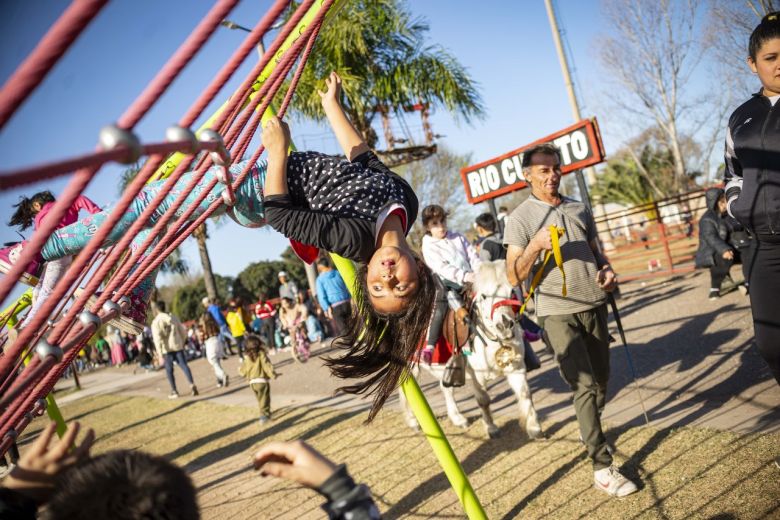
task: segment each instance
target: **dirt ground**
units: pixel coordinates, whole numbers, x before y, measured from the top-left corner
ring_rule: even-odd
[[[622,345],[613,344],[610,400],[604,415],[608,436],[617,447],[616,460],[628,475],[642,482],[640,492],[623,499],[610,498],[592,487],[592,472],[579,440],[568,391],[550,358],[542,354],[543,367],[529,375],[535,403],[548,439],[530,442],[513,419],[513,400],[506,384],[497,380],[490,386],[501,437],[488,442],[478,420],[464,430],[441,422],[489,518],[780,518],[780,469],[775,462],[780,456],[780,392],[753,346],[748,300],[735,291],[714,302],[706,300],[707,276],[698,273],[647,285],[627,284],[620,303],[641,393],[652,423],[645,425]],[[273,385],[274,420],[261,429],[251,392],[235,378],[229,389],[216,389],[209,367],[202,359],[191,364],[202,394],[199,398],[164,399],[168,392],[163,373],[135,374],[128,368],[99,370],[82,378],[84,389],[59,398],[66,419],[77,420],[98,430],[97,452],[118,448],[142,449],[161,454],[186,468],[197,485],[204,518],[324,518],[319,495],[292,484],[260,477],[249,468],[249,457],[255,447],[270,440],[305,439],[337,461],[346,462],[354,478],[369,485],[385,518],[463,518],[463,513],[424,437],[405,427],[393,399],[372,425],[364,425],[365,402],[332,394],[336,384],[327,374],[318,355],[304,366],[278,355],[273,359],[284,376]],[[434,382],[423,377],[420,382],[437,414],[443,415],[443,404]],[[465,415],[476,418],[475,404],[466,391],[458,394]],[[25,432],[23,446],[41,425],[39,420]],[[225,367],[233,374],[238,361],[229,359]],[[68,392],[67,380],[59,388]]]

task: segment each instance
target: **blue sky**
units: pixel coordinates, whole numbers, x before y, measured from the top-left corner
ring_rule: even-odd
[[[99,128],[116,120],[209,9],[212,2],[201,0],[128,0],[109,3],[0,133],[1,170],[77,155],[94,149]],[[419,0],[409,3],[414,14],[425,17],[430,25],[430,42],[442,45],[457,57],[479,82],[488,117],[470,126],[455,120],[441,109],[433,115],[434,132],[447,136],[441,141],[457,151],[471,153],[475,161],[487,160],[573,123],[543,1],[537,0],[472,2],[465,0]],[[608,88],[601,77],[596,57],[595,40],[606,28],[597,2],[558,0],[558,16],[571,49],[584,117],[599,116],[608,155],[620,145],[620,131],[598,113],[598,105]],[[244,37],[242,33],[221,28],[136,129],[144,142],[161,141],[166,127],[177,121]],[[4,82],[65,8],[67,1],[5,2],[0,27],[0,79]],[[216,273],[236,276],[249,262],[277,258],[287,241],[272,230],[248,230],[230,222],[211,232],[209,246]],[[84,192],[102,206],[117,200],[117,178],[123,167],[107,164]],[[323,128],[301,122],[293,124],[293,137],[299,147],[309,147],[332,151],[333,141],[325,136]],[[19,195],[50,188],[55,194],[65,186],[66,178],[0,193],[0,218],[7,220]],[[229,18],[245,26],[252,26],[270,4],[269,0],[242,1]],[[211,113],[240,84],[237,78],[224,89],[206,115]],[[199,264],[193,240],[187,240],[183,251],[196,271]],[[0,240],[14,240],[17,235],[10,229],[0,225]],[[252,62],[240,69],[248,72]]]

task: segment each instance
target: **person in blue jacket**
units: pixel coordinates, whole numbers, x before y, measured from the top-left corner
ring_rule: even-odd
[[[351,298],[350,294],[339,272],[335,270],[333,265],[329,257],[325,255],[321,255],[317,262],[317,267],[319,274],[316,280],[316,293],[320,306],[330,320],[334,321],[337,329],[336,333],[339,334],[345,329],[347,321],[352,313]]]

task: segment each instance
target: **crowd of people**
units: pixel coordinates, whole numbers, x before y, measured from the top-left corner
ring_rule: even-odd
[[[447,211],[433,204],[420,211],[425,232],[420,257],[406,239],[418,216],[418,199],[409,184],[382,164],[348,120],[340,102],[342,80],[332,72],[321,95],[323,109],[347,160],[314,152],[291,152],[288,125],[272,117],[262,132],[268,163],[253,165],[238,163],[232,170],[249,168],[250,174],[235,195],[235,205],[221,209],[240,224],[252,227],[264,221],[290,239],[294,251],[308,263],[319,259],[315,303],[281,271],[278,305],[261,295],[249,316],[249,307],[234,299],[224,308],[206,297],[196,333],[190,335],[162,303],[157,303],[151,327],[155,356],[146,348],[149,357],[162,359],[174,398],[178,396],[173,366],[180,366],[194,396],[198,393],[184,353],[189,340],[203,345],[219,385],[228,385],[228,376],[220,364],[224,354],[235,347],[241,360],[240,372],[257,397],[262,423],[271,419],[270,383],[277,375],[269,357],[284,345],[284,334],[314,342],[335,334],[334,346],[341,355],[326,360],[335,377],[359,379],[342,388],[345,392],[374,395],[368,421],[373,419],[414,359],[430,360],[447,308],[463,315],[463,299],[482,262],[505,260],[508,280],[522,296],[533,293],[537,325],[571,391],[581,439],[592,465],[595,488],[614,496],[626,496],[639,488],[617,468],[601,422],[610,374],[608,304],[618,279],[600,247],[594,219],[588,205],[560,194],[561,156],[557,147],[545,142],[524,151],[522,172],[532,191],[527,200],[511,211],[503,207],[498,219],[487,213],[476,218],[477,245],[447,227]],[[780,13],[767,15],[750,37],[748,62],[763,88],[735,111],[729,121],[726,142],[726,186],[707,192],[707,211],[699,223],[700,244],[696,265],[711,269],[710,298],[717,298],[734,262],[742,261],[745,280],[742,290],[750,295],[757,348],[780,385],[780,320],[772,299],[780,290],[780,185],[772,179],[780,170],[775,162],[780,142],[778,117],[772,110],[780,95]],[[344,471],[302,443],[261,448],[254,460],[260,471],[293,479],[324,493],[337,518],[373,518],[379,515],[365,487],[356,486]],[[56,281],[68,258],[82,249],[89,237],[75,207],[44,247],[41,258],[48,267],[38,285],[38,295]],[[91,436],[76,447],[71,432],[51,451],[47,450],[53,431],[50,426],[19,462],[20,468],[50,464],[40,478],[53,479],[66,466],[78,467],[86,458]],[[47,483],[48,496],[30,494],[21,470],[6,484],[0,504],[23,504],[75,496]],[[359,264],[353,296],[320,250],[334,252]],[[126,346],[114,352],[115,341],[100,338],[94,348],[102,358],[121,363],[131,356]],[[16,224],[29,226],[54,198],[23,203],[26,213]],[[132,296],[134,307],[144,318],[149,286],[142,283]],[[134,206],[106,241],[112,244],[143,208]],[[86,204],[92,227],[107,215]],[[172,190],[172,198],[190,181],[187,173]],[[154,183],[145,189],[146,201],[161,187]],[[186,488],[188,478],[170,478]],[[201,183],[209,182],[216,173],[208,172]],[[123,461],[131,455],[120,452],[114,456]],[[8,250],[0,260],[12,264]],[[153,472],[177,471],[158,467]],[[192,219],[203,213],[198,207]]]

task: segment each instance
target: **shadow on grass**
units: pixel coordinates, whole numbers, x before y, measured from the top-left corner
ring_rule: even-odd
[[[148,417],[117,429],[97,438],[96,440],[105,440],[118,434],[139,426],[146,424],[161,418],[178,412],[191,406],[197,401],[188,401],[167,411]]]
[[[209,465],[226,459],[238,454],[245,452],[263,438],[268,438],[280,433],[304,419],[317,410],[307,409],[299,412],[292,412],[285,418],[260,431],[241,440],[213,450],[198,457],[184,466],[185,471],[190,473]],[[186,445],[168,454],[166,458],[171,458],[179,457],[221,437],[239,430],[255,422],[254,419],[224,429],[201,438]],[[345,411],[331,417],[296,435],[297,439],[306,440],[322,433],[362,412],[358,411]],[[198,493],[226,481],[248,470],[248,466],[243,466],[231,472],[198,487]]]
[[[100,412],[118,405],[121,401],[115,401],[117,402],[110,403],[106,405],[88,410],[77,415],[67,417],[66,420],[68,422],[76,421],[96,413]]]
[[[484,466],[502,453],[510,452],[520,448],[528,439],[520,429],[519,424],[515,421],[509,421],[500,428],[500,437],[482,444],[474,451],[461,461],[461,465],[466,474],[471,474]],[[428,498],[451,487],[446,477],[442,472],[417,485],[414,491],[404,496],[389,508],[385,514],[386,518],[396,518],[412,511]]]
[[[531,501],[539,497],[548,489],[556,484],[556,483],[585,459],[585,453],[581,451],[572,457],[566,462],[555,470],[549,477],[542,482],[501,518],[504,520],[511,520],[520,517],[523,510]]]

